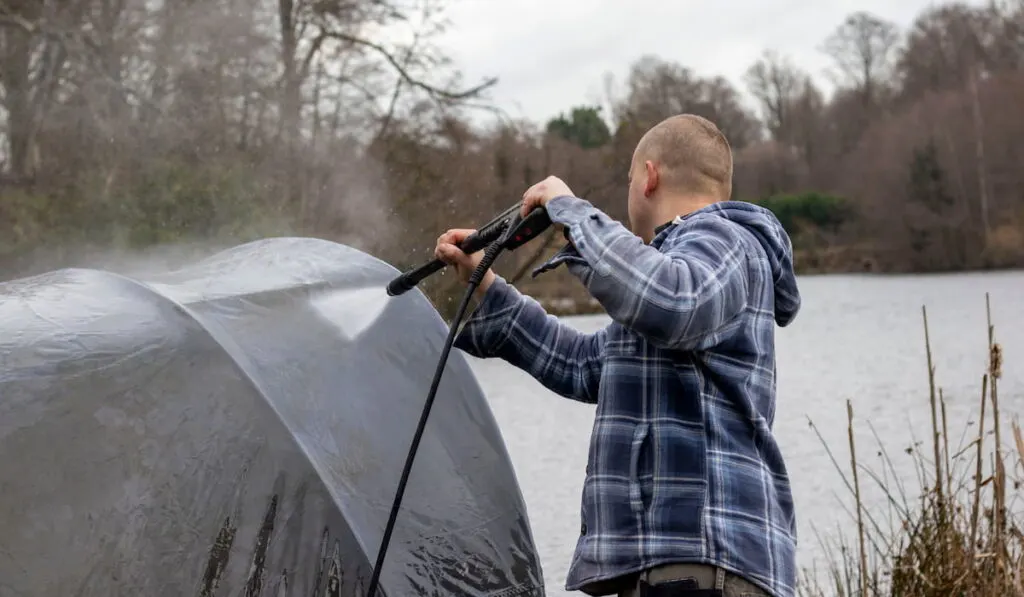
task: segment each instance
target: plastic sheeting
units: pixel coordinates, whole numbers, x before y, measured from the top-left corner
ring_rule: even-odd
[[[316,239],[268,239],[238,247],[183,270],[141,281],[97,270],[68,269],[0,285],[0,596],[221,595],[316,596],[364,596],[399,476],[448,328],[420,291],[389,299],[383,288],[397,270],[353,248]],[[465,358],[453,350],[416,460],[386,559],[379,593],[394,597],[418,595],[543,595],[542,575],[521,493],[496,423]]]

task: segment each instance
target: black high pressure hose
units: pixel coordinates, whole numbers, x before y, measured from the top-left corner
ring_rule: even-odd
[[[474,293],[482,282],[485,275],[499,255],[512,242],[518,245],[525,241],[516,236],[522,232],[522,225],[509,225],[499,239],[487,246],[482,259],[472,275],[452,323],[438,362],[432,382],[403,468],[368,588],[367,597],[376,597],[382,566],[395,524],[416,453],[424,432],[427,420],[438,390],[441,378],[461,323]],[[526,232],[532,236],[537,234],[527,228]]]

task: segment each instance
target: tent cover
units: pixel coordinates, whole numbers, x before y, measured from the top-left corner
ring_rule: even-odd
[[[65,269],[0,285],[0,596],[364,596],[401,471],[447,331],[444,321],[419,290],[389,299],[383,288],[398,271],[354,248],[310,238],[277,238],[238,246],[185,269],[141,279],[90,269]],[[416,460],[384,565],[379,596],[543,596],[542,574],[521,492],[495,420],[464,356],[453,350]]]

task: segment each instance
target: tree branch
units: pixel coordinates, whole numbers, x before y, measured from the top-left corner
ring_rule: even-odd
[[[30,34],[36,33],[37,29],[37,25],[29,20],[23,17],[12,10],[6,1],[0,0],[0,26],[5,25],[11,25],[19,28]]]
[[[321,28],[321,32],[312,40],[299,68],[299,80],[304,81],[309,75],[311,64],[315,56],[319,51],[323,44],[328,38],[325,31]]]
[[[388,108],[383,118],[375,138],[378,139],[382,138],[387,132],[393,119],[400,95],[404,78],[400,76],[399,80],[396,82],[389,104]],[[420,41],[420,32],[417,31],[412,42],[405,53],[403,61],[403,66],[407,65],[411,59],[414,52]]]
[[[349,34],[331,31],[323,31],[322,35],[335,40],[342,41],[370,48],[382,56],[399,74],[406,82],[425,91],[434,96],[449,100],[456,101],[471,98],[476,96],[486,89],[496,84],[498,79],[493,77],[474,87],[461,91],[451,91],[442,89],[429,84],[414,77],[409,73],[400,61],[381,45]]]

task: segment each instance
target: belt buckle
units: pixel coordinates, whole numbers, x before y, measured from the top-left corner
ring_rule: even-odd
[[[724,591],[714,588],[702,589],[696,579],[692,577],[652,585],[642,578],[638,583],[638,597],[724,597]]]
[[[675,595],[688,595],[700,589],[699,584],[696,579],[692,577],[682,579],[674,580],[656,584],[651,584],[645,579],[640,579],[638,585],[638,597],[672,597]]]

